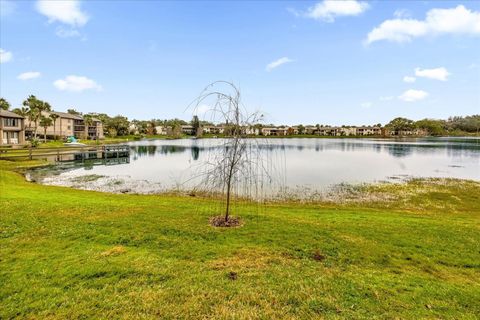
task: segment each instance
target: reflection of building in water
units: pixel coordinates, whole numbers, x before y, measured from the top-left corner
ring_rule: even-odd
[[[61,171],[68,171],[73,169],[77,169],[82,167],[86,170],[90,170],[97,166],[112,166],[117,165],[126,164],[130,163],[130,157],[108,158],[98,158],[94,159],[94,158],[79,160],[75,159],[75,157],[70,157],[70,159],[63,160],[59,162],[60,164],[57,168]]]
[[[146,145],[142,146],[136,146],[131,148],[134,152],[136,155],[140,156],[147,155],[151,156],[155,155],[156,152],[158,147],[155,145]]]
[[[458,157],[468,153],[471,157],[472,144],[446,143],[430,142],[425,140],[405,141],[381,140],[383,141],[361,140],[348,139],[300,140],[273,140],[262,139],[258,140],[251,140],[254,147],[263,152],[290,151],[300,151],[313,150],[317,152],[339,151],[346,152],[366,152],[385,153],[395,157],[406,157],[416,154],[431,154],[441,150],[449,155]],[[132,159],[136,160],[141,157],[146,156],[162,155],[186,153],[187,152],[191,154],[191,159],[197,161],[203,153],[213,151],[220,152],[224,146],[199,142],[191,146],[181,145],[157,145],[135,146],[131,146]]]

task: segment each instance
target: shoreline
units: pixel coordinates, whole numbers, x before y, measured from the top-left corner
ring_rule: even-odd
[[[350,183],[341,182],[320,188],[313,188],[309,186],[282,187],[261,199],[246,198],[241,195],[235,196],[244,201],[284,204],[291,203],[328,203],[333,204],[378,202],[388,202],[397,198],[390,194],[385,194],[383,190],[397,187],[402,189],[412,184],[435,185],[447,185],[452,188],[461,184],[477,184],[480,188],[480,180],[440,177],[394,176],[381,180],[368,182]],[[103,194],[150,196],[164,196],[197,197],[207,200],[218,200],[221,196],[214,192],[207,192],[193,188],[186,188],[182,189],[164,185],[162,183],[143,180],[133,179],[129,176],[118,175],[114,176],[108,176],[93,174],[76,175],[64,176],[60,178],[56,174],[44,175],[36,170],[46,169],[56,166],[48,162],[18,170],[11,170],[22,175],[25,181],[42,186],[58,187],[77,190],[97,192]]]
[[[360,139],[379,139],[396,141],[395,140],[421,139],[423,138],[427,139],[460,138],[471,139],[480,138],[480,135],[458,135],[436,136],[413,135],[409,136],[384,136],[380,135],[362,136],[330,136],[308,135],[263,136],[251,135],[253,136],[246,136],[247,139]],[[151,136],[146,135],[142,137],[126,136],[111,138],[95,141],[97,140],[78,140],[82,143],[84,143],[88,146],[99,146],[143,141],[164,140],[171,140],[212,139],[226,139],[230,138],[226,136],[204,135],[199,137],[184,135],[177,137],[159,135]],[[67,148],[62,141],[49,141],[46,143],[42,143],[36,148]],[[16,149],[26,149],[30,147],[27,145],[20,145],[12,148]]]

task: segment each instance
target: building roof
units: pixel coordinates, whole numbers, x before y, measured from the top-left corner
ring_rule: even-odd
[[[58,116],[63,118],[79,120],[83,120],[83,117],[79,115],[73,114],[62,112],[53,111],[49,113],[52,113],[58,115]]]
[[[13,112],[1,109],[0,110],[0,116],[2,117],[15,118],[19,118],[24,119],[24,117]]]

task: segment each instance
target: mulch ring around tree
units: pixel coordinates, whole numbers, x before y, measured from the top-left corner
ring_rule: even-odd
[[[223,216],[216,216],[211,218],[210,221],[211,226],[218,227],[238,227],[242,225],[242,220],[238,217],[236,217],[230,216],[226,222],[225,217],[225,216],[221,215]]]

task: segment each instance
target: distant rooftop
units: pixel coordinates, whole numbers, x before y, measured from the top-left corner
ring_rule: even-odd
[[[63,118],[73,119],[78,120],[83,120],[83,117],[80,115],[73,114],[62,112],[53,111],[49,113],[51,113],[55,114]]]
[[[15,118],[19,118],[23,119],[24,117],[13,112],[1,109],[0,110],[0,116],[4,117]]]

